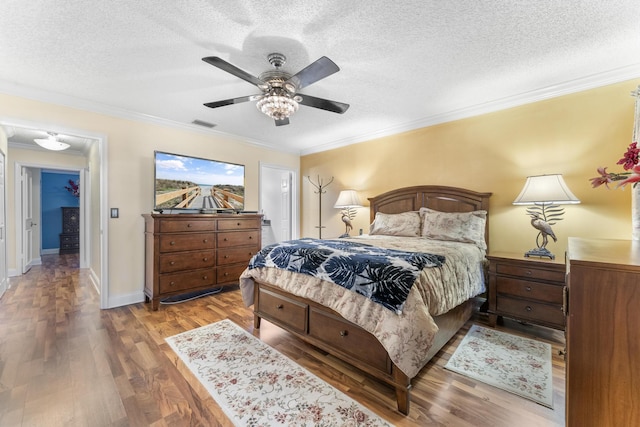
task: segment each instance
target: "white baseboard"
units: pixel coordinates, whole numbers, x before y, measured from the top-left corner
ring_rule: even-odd
[[[113,296],[108,298],[108,308],[114,308],[127,305],[139,303],[145,301],[145,297],[144,292],[140,291],[142,292],[137,292],[128,294]]]

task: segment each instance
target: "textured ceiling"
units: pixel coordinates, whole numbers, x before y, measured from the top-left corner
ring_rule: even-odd
[[[0,91],[125,117],[158,121],[224,135],[282,150],[307,153],[614,82],[640,77],[640,5],[637,0],[426,1],[420,0],[393,2],[386,0],[331,1],[223,0],[178,1],[174,0],[95,0],[73,1],[37,0],[3,0],[0,30]],[[300,91],[306,94],[350,104],[350,109],[343,115],[303,106],[290,120],[290,125],[277,127],[250,102],[213,109],[205,108],[202,103],[260,93],[254,86],[200,60],[207,56],[218,56],[255,76],[271,68],[265,55],[279,51],[289,58],[283,69],[293,74],[323,55],[332,59],[342,70]],[[218,125],[210,130],[190,124],[197,119]]]

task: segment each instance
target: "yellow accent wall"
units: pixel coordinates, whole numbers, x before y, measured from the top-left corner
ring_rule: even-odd
[[[597,176],[596,167],[609,165],[609,171],[623,171],[615,163],[621,158],[632,138],[635,100],[630,94],[640,83],[638,79],[624,82],[465,119],[450,122],[301,157],[301,236],[318,237],[318,196],[306,177],[329,179],[333,176],[336,180],[328,186],[322,200],[322,238],[336,237],[345,231],[338,210],[332,207],[341,189],[356,188],[365,205],[368,198],[399,187],[426,184],[466,187],[477,191],[493,193],[490,205],[490,250],[524,252],[535,247],[536,231],[532,226],[523,206],[513,206],[512,202],[522,189],[527,176],[561,173],[569,187],[582,203],[578,205],[566,205],[564,219],[552,227],[559,239],[557,243],[550,241],[547,248],[558,257],[563,258],[569,236],[624,239],[631,238],[630,202],[631,188],[612,190],[591,188],[589,178]],[[369,226],[369,213],[367,207],[358,209],[352,234],[362,228],[366,234]]]

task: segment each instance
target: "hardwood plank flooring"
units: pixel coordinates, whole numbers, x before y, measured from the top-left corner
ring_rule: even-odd
[[[254,333],[252,311],[244,306],[237,286],[219,294],[175,305],[161,305],[159,311],[151,312],[149,304],[142,303],[106,310],[99,310],[99,297],[90,283],[87,273],[78,269],[77,255],[45,255],[41,266],[34,267],[25,275],[11,279],[11,287],[0,300],[0,426],[231,426],[222,411],[164,341],[166,337],[226,318],[230,319],[397,426],[564,426],[565,363],[558,352],[564,348],[564,334],[559,331],[507,321],[499,329],[549,342],[553,347],[554,409],[549,409],[511,394],[445,370],[444,366],[472,323],[487,324],[482,314],[472,319],[413,381],[411,413],[407,418],[396,411],[395,395],[392,389],[315,348],[300,341],[266,321]]]

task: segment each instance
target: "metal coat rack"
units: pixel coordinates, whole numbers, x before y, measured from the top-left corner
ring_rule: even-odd
[[[326,192],[325,188],[333,182],[334,178],[332,175],[331,179],[325,184],[324,181],[318,175],[317,182],[314,183],[308,175],[307,178],[309,181],[316,189],[314,193],[318,194],[319,204],[318,226],[314,227],[319,229],[319,239],[322,239],[322,229],[325,228],[322,224],[321,213],[322,215],[322,195]]]

